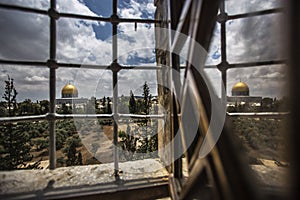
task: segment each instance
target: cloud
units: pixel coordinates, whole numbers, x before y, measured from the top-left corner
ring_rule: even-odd
[[[256,17],[252,17],[228,21],[226,25],[227,59],[229,63],[240,63],[262,61],[285,59],[287,57],[284,53],[285,34],[282,28],[282,22],[283,14],[270,14]],[[232,86],[240,79],[249,85],[252,94],[256,95],[269,96],[273,97],[286,95],[283,88],[285,87],[286,81],[286,65],[277,65],[275,66],[267,66],[246,68],[232,69],[228,71],[227,76],[228,89],[226,94],[230,95]],[[226,11],[229,15],[239,14],[273,8],[281,7],[281,0],[275,0],[262,1],[256,0],[231,0],[229,1],[225,1]],[[220,26],[217,25],[214,32],[213,40],[210,47],[206,64],[209,65],[218,65],[221,61],[219,56],[221,47],[220,40]],[[212,83],[220,82],[221,77],[214,76],[212,70],[208,74]],[[215,87],[219,92],[219,86]]]
[[[35,76],[28,77],[30,76],[27,76],[25,77],[25,81],[31,82],[35,84],[41,82],[47,81],[49,79],[43,76],[42,77],[34,75]]]
[[[227,26],[227,48],[229,61],[234,63],[248,61],[275,59],[285,57],[282,53],[275,49],[280,49],[283,38],[281,29],[278,23],[281,17],[277,14],[247,19],[230,21]],[[0,40],[1,45],[0,54],[0,59],[13,59],[46,61],[49,57],[49,17],[45,16],[1,9],[0,14],[1,35]],[[108,66],[111,62],[112,54],[112,38],[104,39],[96,36],[105,32],[106,25],[102,22],[60,18],[57,23],[57,61],[62,62],[67,62],[83,64],[96,64]],[[118,44],[119,62],[124,65],[134,64],[141,65],[155,65],[155,51],[154,24],[138,24],[136,32],[133,23],[120,23],[118,29]],[[80,95],[86,97],[95,96],[99,97],[112,95],[112,75],[111,71],[86,69],[84,68],[74,69],[58,68],[57,73],[57,97],[59,97],[61,88],[69,81],[73,81],[79,89]],[[229,93],[231,85],[240,78],[248,83],[254,94],[260,94],[265,96],[274,95],[280,95],[280,87],[285,79],[284,66],[276,67],[251,68],[236,70],[229,70],[228,75],[228,81]],[[34,100],[48,98],[48,84],[49,71],[47,67],[44,68],[0,65],[1,74],[10,74],[15,79],[20,99],[30,98]],[[141,70],[127,71],[120,71],[119,94],[129,94],[130,88],[138,93],[138,89],[146,80],[151,86],[151,92],[156,93],[155,85],[156,75],[155,70],[151,71]],[[148,18],[153,19],[155,10],[153,0],[144,1],[136,0],[124,0],[119,2],[118,14],[124,18]],[[227,9],[230,14],[242,13],[245,11],[277,7],[279,1],[274,0],[264,1],[253,0],[249,1],[226,0]],[[65,12],[100,16],[95,7],[88,6],[82,1],[58,1],[58,12]],[[216,24],[213,39],[208,56],[207,64],[217,65],[220,61],[220,25]],[[47,10],[49,6],[49,0],[34,0],[22,1],[0,0],[3,3],[15,4]],[[217,70],[207,70],[214,86],[220,83],[220,74]],[[0,77],[1,84],[6,79],[6,75]],[[273,80],[279,79],[278,84]]]

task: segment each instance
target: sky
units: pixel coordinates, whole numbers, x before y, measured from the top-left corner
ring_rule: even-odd
[[[60,98],[61,88],[69,82],[75,84],[79,91],[79,96],[88,98],[92,96],[99,98],[106,96],[112,96],[112,73],[108,70],[96,70],[83,68],[85,64],[96,64],[108,66],[111,62],[112,27],[110,23],[74,19],[60,18],[57,22],[57,61],[82,64],[81,68],[77,69],[73,68],[69,69],[61,68],[57,69],[56,90],[56,97]],[[227,56],[229,63],[237,63],[251,61],[260,61],[285,58],[283,44],[285,43],[284,32],[278,21],[282,20],[281,14],[272,14],[263,16],[229,21],[227,23]],[[49,56],[49,18],[46,16],[0,9],[0,59],[40,61],[47,61]],[[155,47],[154,24],[138,24],[136,32],[133,24],[125,23],[120,23],[118,29],[118,62],[125,65],[156,65],[154,46]],[[285,95],[286,66],[277,65],[242,69],[232,69],[228,71],[228,95],[230,95],[231,87],[240,79],[249,85],[251,95],[260,96],[281,97]],[[40,100],[49,99],[49,71],[48,67],[28,66],[20,66],[0,65],[0,94],[4,94],[4,82],[9,74],[14,80],[19,102],[25,99]],[[122,70],[119,74],[119,95],[128,95],[131,89],[135,95],[141,95],[143,82],[147,81],[152,94],[156,94],[157,87],[155,70],[136,70],[132,71]],[[111,0],[57,0],[58,11],[96,16],[109,17],[112,11]],[[153,0],[119,0],[118,7],[118,16],[125,18],[140,18],[153,19],[155,11]],[[280,0],[227,0],[226,5],[226,12],[231,15],[271,8],[280,7]],[[216,25],[206,64],[215,65],[220,62],[220,26]],[[47,10],[49,9],[49,0],[0,0],[1,3],[14,4]],[[220,91],[221,77],[219,71],[215,69],[205,70],[217,93]]]

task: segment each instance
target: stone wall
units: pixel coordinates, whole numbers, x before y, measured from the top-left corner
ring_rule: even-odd
[[[155,24],[156,56],[157,65],[160,67],[157,71],[158,93],[158,102],[161,107],[159,112],[162,112],[166,114],[165,121],[159,120],[158,126],[159,128],[158,135],[158,140],[159,156],[163,163],[170,163],[171,159],[171,146],[167,146],[171,139],[171,115],[170,111],[171,106],[170,77],[170,62],[168,50],[168,44],[169,40],[168,33],[168,25],[167,21],[168,11],[167,0],[155,0],[154,4],[156,5],[155,19],[162,21]]]

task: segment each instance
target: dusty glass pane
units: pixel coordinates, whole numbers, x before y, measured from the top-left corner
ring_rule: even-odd
[[[220,28],[220,24],[218,23],[216,23],[213,34],[210,45],[208,52],[208,53],[205,65],[216,65],[220,63],[221,61],[221,49]]]
[[[119,96],[123,95],[128,97],[130,93],[130,89],[134,94],[136,96],[142,96],[143,92],[143,86],[146,82],[149,88],[151,96],[156,96],[157,94],[157,85],[156,74],[156,70],[140,70],[134,69],[136,70],[123,70],[119,72],[118,77],[119,88],[118,89]]]
[[[216,68],[212,69],[204,69],[204,73],[205,73],[208,79],[209,83],[210,84],[211,84],[216,95],[217,94],[220,98],[221,96],[221,83],[222,85],[221,72]]]
[[[152,24],[137,24],[137,29],[135,29],[134,23],[121,23],[118,27],[118,60],[120,64],[127,65],[151,65],[156,66],[155,50],[155,46],[154,25]]]
[[[250,92],[250,96],[258,96],[276,98],[274,97],[281,98],[288,95],[287,80],[287,70],[286,72],[287,67],[284,65],[272,65],[268,66],[254,67],[246,68],[242,68],[232,69],[228,70],[227,75],[227,95],[231,97],[231,91],[234,85],[239,81],[244,82],[248,85]]]
[[[27,13],[16,11],[1,9],[0,12],[1,17],[0,21],[1,31],[1,36],[0,41],[1,45],[0,52],[0,56],[2,59],[25,60],[38,60],[43,61],[47,60],[48,56],[49,42],[49,18],[43,15]]]
[[[47,67],[33,66],[24,66],[0,65],[0,92],[1,98],[4,94],[5,88],[5,81],[8,79],[7,74],[14,80],[14,86],[17,92],[17,103],[20,103],[25,100],[29,99],[33,102],[44,100],[47,100],[49,97],[49,70]],[[2,97],[0,101],[5,101]]]
[[[119,0],[118,3],[118,15],[123,18],[130,18],[149,19],[154,19],[154,15],[156,7],[154,5],[154,0],[136,1],[123,0]]]
[[[107,26],[102,26],[101,23],[96,22],[92,21],[86,21],[74,19],[61,19],[58,21],[57,36],[57,57],[60,62],[64,62],[84,64],[99,64],[108,66],[111,62],[111,58],[112,52],[110,36],[110,28],[109,30],[105,28]],[[103,32],[101,37],[96,33],[100,31]],[[111,24],[107,24],[108,28]]]
[[[268,15],[241,19],[229,21],[228,20],[226,32],[227,52],[227,58],[230,63],[243,62],[250,62],[272,60],[277,60],[285,58],[286,56],[283,51],[285,40],[284,38],[285,30],[283,30],[279,22],[283,19],[281,14],[272,14]]]
[[[57,71],[57,75],[56,94],[57,98],[61,98],[61,93],[63,88],[66,84],[70,83],[76,87],[78,91],[78,97],[81,98],[81,97],[90,99],[92,97],[101,98],[104,96],[108,97],[112,97],[113,88],[112,83],[112,74],[110,70],[87,69],[83,67],[81,68],[59,68]]]
[[[60,12],[78,14],[92,16],[106,17],[110,17],[112,13],[112,1],[110,0],[100,0],[102,1],[94,0],[83,0],[77,1],[79,0],[70,0],[66,1],[64,0],[58,0],[57,3],[57,10]]]
[[[225,8],[226,12],[230,15],[241,14],[249,12],[253,12],[258,11],[275,8],[281,7],[284,1],[280,0],[269,0],[265,1],[255,0],[248,1],[250,0],[229,0],[225,1]]]
[[[24,7],[35,8],[41,9],[44,10],[48,10],[50,6],[50,1],[48,0],[29,0],[31,1],[17,0],[12,1],[10,0],[0,0],[0,3],[8,5],[16,5]]]

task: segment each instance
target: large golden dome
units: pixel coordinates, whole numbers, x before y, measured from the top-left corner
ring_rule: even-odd
[[[61,92],[62,94],[62,98],[74,97],[78,97],[78,89],[73,85],[69,83],[63,87]]]
[[[239,82],[235,84],[232,88],[232,96],[249,96],[249,88],[247,84],[243,82]]]

